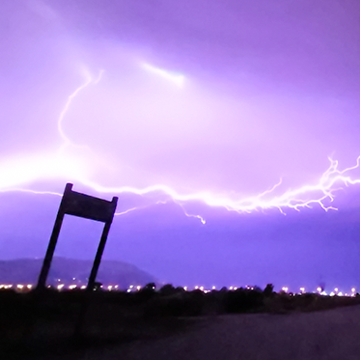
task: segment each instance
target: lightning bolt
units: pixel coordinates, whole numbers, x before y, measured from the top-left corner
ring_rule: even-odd
[[[63,141],[63,143],[60,149],[61,150],[70,145],[79,147],[79,144],[73,143],[70,139],[66,134],[63,128],[64,119],[69,110],[72,103],[74,99],[78,96],[80,92],[86,88],[91,84],[98,84],[100,81],[105,70],[100,70],[98,77],[94,80],[88,70],[84,69],[83,74],[84,72],[85,82],[76,89],[68,98],[63,109],[60,114],[58,120],[57,125],[59,134]]]
[[[157,201],[153,200],[152,204],[164,203],[171,201],[177,204],[182,210],[186,217],[198,219],[204,226],[207,222],[200,214],[191,214],[187,209],[191,203],[201,203],[211,207],[223,208],[229,211],[240,213],[248,213],[256,211],[271,209],[277,209],[286,216],[286,209],[292,209],[298,211],[304,208],[312,208],[316,205],[326,211],[338,209],[333,204],[336,192],[340,190],[345,186],[360,184],[360,179],[350,176],[352,172],[360,167],[360,155],[353,166],[340,170],[338,161],[329,158],[330,165],[316,182],[294,189],[286,190],[279,194],[282,184],[282,179],[272,187],[255,196],[243,198],[234,198],[222,196],[208,192],[201,192],[182,194],[167,185],[158,184],[143,188],[137,188],[128,186],[114,187],[106,186],[90,181],[88,176],[84,176],[85,171],[78,170],[76,162],[72,162],[69,169],[69,159],[55,158],[58,162],[52,168],[56,168],[61,165],[60,171],[79,183],[99,193],[107,193],[118,194],[129,193],[153,198],[161,194],[165,197],[165,201]],[[64,120],[75,98],[86,88],[91,84],[98,84],[102,79],[103,69],[95,80],[88,71],[84,71],[84,83],[77,88],[68,98],[58,118],[57,125],[59,134],[63,142],[60,151],[69,146],[79,146],[68,137],[63,127]],[[0,179],[0,192],[23,192],[40,195],[63,196],[59,193],[50,191],[40,191],[8,185],[20,183],[18,178],[19,172],[15,170],[16,182],[14,177],[5,178],[5,180]],[[144,63],[143,67],[152,72],[181,85],[183,80],[183,76],[171,74],[163,70]],[[23,180],[27,183],[45,175],[39,169],[50,164],[49,159],[39,161],[36,168],[36,174]],[[148,206],[133,207],[117,213],[114,215],[121,216]],[[10,173],[13,168],[6,168],[0,162],[0,168],[3,174],[9,169]],[[20,162],[21,170],[24,162]]]
[[[318,182],[312,185],[306,185],[293,190],[284,191],[281,195],[275,195],[274,191],[279,188],[283,181],[281,180],[271,188],[256,196],[239,199],[232,199],[205,192],[186,194],[180,194],[173,189],[165,185],[157,185],[151,186],[141,189],[125,186],[126,187],[104,187],[99,184],[83,179],[81,180],[82,184],[87,186],[100,193],[131,193],[143,196],[151,193],[160,192],[167,195],[170,199],[181,206],[186,216],[198,218],[204,225],[206,221],[199,215],[192,215],[187,213],[184,207],[188,202],[200,202],[212,207],[219,207],[224,208],[229,211],[234,211],[238,213],[250,213],[250,212],[275,208],[285,215],[284,209],[289,208],[298,211],[302,208],[313,208],[315,204],[326,211],[338,209],[331,205],[326,205],[326,202],[333,203],[335,196],[335,192],[342,189],[341,185],[349,186],[360,183],[360,179],[352,178],[349,173],[353,170],[359,168],[360,156],[359,156],[354,166],[340,170],[338,168],[338,161],[329,158],[330,164],[327,170],[323,173]]]

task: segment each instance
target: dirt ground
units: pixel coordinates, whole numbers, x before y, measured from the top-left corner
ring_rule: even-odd
[[[252,359],[261,360],[304,359],[309,360],[336,359],[351,360],[360,359],[360,305],[324,311],[307,313],[293,313],[284,315],[262,314],[250,314],[228,315],[200,318],[195,318],[186,328],[175,334],[151,340],[139,340],[119,345],[113,345],[102,348],[93,349],[66,356],[67,360],[76,359],[88,360],[109,359],[145,360],[150,359],[163,360],[167,359],[178,360],[190,359],[203,360],[208,359],[225,360]]]

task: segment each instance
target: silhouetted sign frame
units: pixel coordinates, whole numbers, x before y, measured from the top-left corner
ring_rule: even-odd
[[[73,184],[67,182],[59,208],[44,260],[42,268],[39,277],[37,287],[40,289],[45,288],[47,278],[55,249],[65,214],[76,216],[105,223],[89,279],[87,287],[88,290],[93,290],[96,277],[110,228],[116,209],[118,198],[114,196],[111,201],[101,199],[77,192],[72,190]]]

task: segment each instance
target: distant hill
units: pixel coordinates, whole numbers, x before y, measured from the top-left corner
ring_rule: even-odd
[[[98,274],[97,280],[105,285],[119,285],[119,288],[128,288],[129,285],[144,285],[150,282],[157,282],[155,278],[151,275],[133,265],[124,262],[104,260],[101,263]],[[92,261],[88,260],[78,260],[59,257],[54,257],[47,281],[47,284],[55,285],[63,283],[67,285],[71,284],[86,285],[92,266]],[[0,260],[0,283],[5,284],[36,284],[40,270],[42,265],[43,259],[18,259],[14,260]]]

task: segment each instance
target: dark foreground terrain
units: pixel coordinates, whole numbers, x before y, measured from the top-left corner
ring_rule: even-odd
[[[0,342],[2,359],[170,359],[360,359],[360,305],[360,297],[325,297],[314,294],[292,295],[257,290],[213,291],[206,294],[200,291],[187,292],[167,286],[156,292],[149,286],[137,293],[111,292],[95,292],[88,294],[82,291],[58,292],[54,291],[19,293],[11,291],[0,291]]]
[[[360,343],[359,339],[360,329],[360,306],[348,308],[342,308],[312,313],[292,313],[287,315],[253,314],[224,315],[200,321],[188,331],[177,335],[153,341],[140,340],[127,345],[111,348],[79,358],[73,357],[68,359],[105,359],[148,360],[152,359],[163,360],[167,359],[178,360],[188,359],[205,360],[213,359],[218,360],[327,360],[360,360]]]

